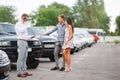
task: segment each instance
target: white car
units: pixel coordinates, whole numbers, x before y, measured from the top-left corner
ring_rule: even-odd
[[[0,80],[7,80],[9,76],[10,66],[10,61],[7,55],[4,51],[0,50]]]
[[[104,42],[105,36],[105,31],[104,33],[103,29],[88,29],[88,31],[91,35],[95,35],[99,37],[99,38],[98,42]]]
[[[77,34],[81,37],[82,35],[82,38],[80,40],[84,42],[85,44],[86,42],[86,46],[90,47],[94,42],[94,40],[93,36],[88,33],[87,30],[78,28],[75,28],[75,33]]]

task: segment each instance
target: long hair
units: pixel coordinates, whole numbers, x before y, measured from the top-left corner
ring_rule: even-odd
[[[67,24],[71,25],[72,29],[73,34],[74,32],[74,26],[72,22],[72,19],[69,17],[67,17],[66,20]]]

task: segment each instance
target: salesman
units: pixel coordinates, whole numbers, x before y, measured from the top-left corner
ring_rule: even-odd
[[[32,74],[28,73],[27,70],[26,62],[28,54],[28,39],[34,38],[34,36],[28,36],[27,28],[28,18],[29,16],[27,14],[23,14],[21,17],[21,20],[16,23],[15,28],[17,34],[18,40],[17,44],[18,46],[18,53],[17,68],[17,77],[21,77],[24,78],[28,76],[32,76]]]

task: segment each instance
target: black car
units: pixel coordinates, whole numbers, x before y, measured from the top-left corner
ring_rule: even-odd
[[[18,47],[17,46],[17,37],[15,32],[15,28],[14,25],[7,23],[0,23],[0,50],[2,50],[6,52],[11,62],[16,62],[18,57],[18,53],[17,51]],[[28,68],[34,69],[35,67],[36,69],[39,63],[39,59],[37,58],[40,58],[41,54],[41,47],[42,49],[41,42],[39,40],[35,39],[30,39],[28,42],[29,47],[28,52],[29,50],[28,55],[27,64]]]
[[[32,40],[36,42],[34,43],[39,46],[36,46],[39,48],[36,50],[32,50],[31,53],[35,53],[39,55],[38,56],[37,58],[41,57],[42,58],[48,58],[52,61],[55,61],[54,56],[54,51],[56,40],[55,39],[50,37],[51,36],[45,36],[41,38],[39,36],[37,39],[37,37],[33,39]],[[38,35],[38,36],[42,33],[43,35],[44,31],[43,28],[35,27],[30,27],[26,30],[28,30],[29,35]],[[12,35],[16,36],[15,28],[14,25],[10,24],[5,24],[4,22],[4,28],[6,33],[7,31],[7,34],[11,35],[14,36]],[[30,48],[31,44],[30,46],[31,43],[31,40],[30,39],[28,42]],[[59,53],[59,58],[61,56]],[[31,49],[32,48],[28,49],[31,50]]]
[[[42,46],[41,53],[42,53],[41,57],[44,58],[48,58],[52,61],[55,61],[54,56],[54,50],[56,41],[57,40],[49,36],[40,37],[40,34],[44,34],[45,33],[43,29],[44,28],[36,27],[29,27],[28,29],[27,27],[29,35],[37,35],[36,38],[40,40],[38,41],[40,41]],[[61,56],[59,53],[59,58]]]
[[[7,55],[4,51],[0,50],[0,80],[7,80],[9,77],[10,65],[10,61]]]

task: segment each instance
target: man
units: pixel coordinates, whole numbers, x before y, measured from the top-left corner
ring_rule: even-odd
[[[57,36],[57,41],[55,46],[54,55],[56,66],[51,69],[52,70],[59,70],[59,64],[58,55],[62,49],[62,48],[64,41],[64,36],[66,27],[65,20],[65,16],[62,14],[58,16],[58,20],[59,22],[54,29],[50,31],[47,33],[45,34],[48,35],[52,33],[55,31],[57,31],[58,37]],[[63,57],[63,63],[61,68],[60,71],[64,71],[65,69],[65,61]]]
[[[27,43],[28,39],[35,37],[33,36],[28,36],[27,28],[25,27],[27,27],[28,19],[29,16],[27,14],[23,14],[21,17],[21,20],[20,21],[16,23],[15,28],[17,34],[18,40],[18,44],[17,42],[18,48],[18,53],[17,68],[17,77],[24,77],[31,76],[33,75],[28,73],[26,67],[27,69],[26,62],[28,54],[28,41]]]

